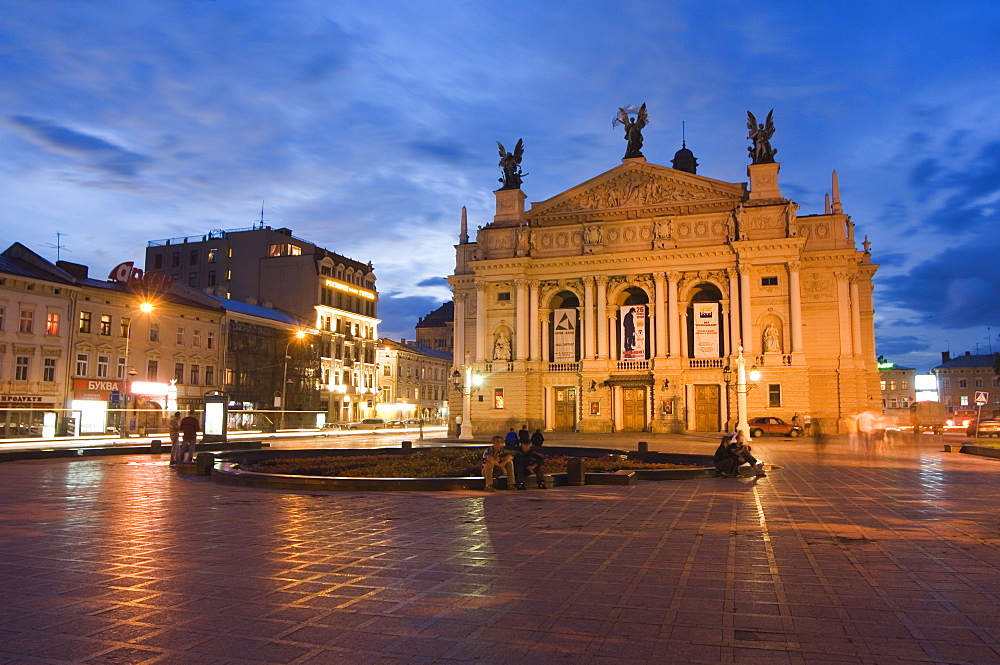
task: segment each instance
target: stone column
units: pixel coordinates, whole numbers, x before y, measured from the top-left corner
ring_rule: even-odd
[[[595,305],[594,300],[595,278],[591,276],[583,277],[584,285],[584,317],[583,321],[584,327],[584,357],[590,359],[595,357]]]
[[[521,278],[515,279],[516,295],[516,360],[526,360],[528,355],[529,328],[528,321],[528,280]]]
[[[851,330],[850,295],[849,290],[848,275],[843,272],[835,272],[835,276],[837,285],[837,295],[840,349],[840,356],[847,356],[851,354]]]
[[[606,312],[607,286],[609,279],[605,276],[598,276],[596,279],[596,311],[597,351],[597,357],[604,358],[608,358],[608,327],[606,321]]]
[[[620,360],[620,345],[618,339],[618,326],[617,315],[618,309],[614,306],[609,306],[605,308],[604,319],[602,324],[606,331],[609,340],[607,357],[611,360]]]
[[[791,333],[791,351],[795,353],[802,353],[802,327],[803,323],[802,318],[800,281],[799,277],[800,265],[800,261],[792,261],[787,264],[789,276],[789,282],[790,306],[792,322]]]
[[[487,311],[486,300],[488,286],[486,282],[475,282],[476,294],[476,324],[475,347],[475,354],[472,361],[483,361],[487,360],[486,340],[486,315]]]
[[[465,307],[467,294],[455,292],[454,297],[455,308],[454,315],[454,345],[453,363],[455,367],[460,367],[466,355],[465,338]]]
[[[719,301],[720,311],[720,315],[724,321],[728,322],[730,319],[731,302],[727,299],[723,299]],[[729,340],[729,336],[725,334],[726,330],[722,330],[722,347],[720,352],[720,356],[725,357],[730,354]]]
[[[654,280],[655,340],[655,357],[666,357],[669,352],[667,345],[667,331],[668,325],[672,325],[668,321],[666,309],[666,275],[660,271],[653,274]]]
[[[730,353],[734,353],[741,344],[741,331],[739,311],[740,304],[739,279],[739,274],[737,269],[733,268],[727,270],[729,280],[730,302],[730,316],[728,320],[729,327],[730,349]]]
[[[861,322],[860,309],[859,278],[857,274],[853,274],[849,276],[851,307],[851,328],[852,350],[853,354],[857,356],[862,353],[862,343]]]
[[[752,321],[750,289],[750,267],[746,265],[738,266],[740,286],[741,334],[743,348],[745,355],[751,355],[757,352],[759,345],[754,339],[752,329]]]
[[[529,311],[529,359],[535,361],[540,359],[539,311],[539,285],[537,280],[531,280],[528,285],[529,293],[529,303],[528,307]]]
[[[679,315],[679,326],[678,324],[680,339],[679,344],[680,344],[679,348],[683,350],[679,352],[681,357],[687,357],[689,345],[688,343],[687,308]]]
[[[540,353],[539,357],[542,362],[551,362],[549,357],[550,325],[550,321],[551,309],[541,309],[538,313],[538,317],[540,324]]]
[[[678,311],[678,284],[681,274],[678,272],[666,272],[668,299],[668,312],[667,314],[669,342],[669,355],[672,357],[677,357],[681,355],[681,331],[682,329]]]

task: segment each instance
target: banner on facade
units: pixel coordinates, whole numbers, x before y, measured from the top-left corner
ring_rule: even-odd
[[[553,362],[576,362],[576,341],[577,309],[566,308],[568,309],[554,309],[553,337],[554,347]]]
[[[621,360],[641,360],[646,358],[646,308],[644,305],[620,306],[621,334]]]
[[[693,303],[694,323],[694,358],[720,358],[719,339],[719,332],[720,328],[718,303]]]

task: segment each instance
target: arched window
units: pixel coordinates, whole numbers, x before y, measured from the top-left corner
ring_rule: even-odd
[[[725,340],[721,303],[722,293],[714,284],[703,283],[698,285],[697,289],[692,296],[687,311],[687,350],[689,358],[718,358],[724,356]]]
[[[550,352],[549,357],[552,362],[577,362],[580,358],[580,340],[578,310],[580,305],[578,297],[570,291],[560,291],[550,299],[549,304],[551,311],[549,316],[550,328],[548,343]]]

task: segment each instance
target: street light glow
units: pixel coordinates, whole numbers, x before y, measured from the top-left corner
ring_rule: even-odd
[[[139,310],[144,313],[149,313],[153,311],[154,307],[152,303],[146,302],[142,302],[139,306]]]

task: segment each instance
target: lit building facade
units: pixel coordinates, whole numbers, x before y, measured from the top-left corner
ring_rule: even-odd
[[[896,417],[909,417],[911,405],[915,403],[917,398],[916,383],[916,368],[903,367],[879,357],[878,364],[883,411],[886,415]]]
[[[423,419],[427,423],[447,422],[449,409],[448,394],[452,361],[451,354],[414,343],[399,342],[383,339],[378,342],[377,359],[379,370],[379,394],[378,415],[385,420]]]
[[[146,250],[146,270],[170,276],[208,294],[281,312],[304,322],[315,331],[310,343],[315,344],[319,355],[316,399],[304,399],[299,402],[326,409],[328,422],[348,422],[373,415],[372,398],[377,388],[375,349],[378,325],[377,312],[378,297],[372,265],[347,258],[292,235],[292,230],[261,225],[246,229],[210,232],[206,235],[151,241]],[[297,375],[307,376],[309,367],[293,368]],[[297,405],[290,401],[287,406],[292,409]]]
[[[941,403],[945,405],[951,413],[974,415],[977,411],[975,397],[977,392],[987,392],[987,403],[983,407],[983,417],[1000,415],[1000,379],[993,369],[996,358],[994,354],[974,354],[968,353],[952,358],[949,352],[942,352],[942,363],[931,370],[937,378],[937,385]]]
[[[873,265],[869,251],[856,248],[854,223],[842,210],[836,180],[824,214],[798,215],[799,205],[781,195],[776,162],[748,166],[749,184],[725,182],[695,174],[695,160],[677,153],[674,169],[634,157],[584,183],[525,209],[525,194],[518,188],[496,190],[496,215],[470,240],[464,218],[456,253],[456,271],[449,279],[454,295],[455,369],[466,376],[477,373],[484,381],[469,401],[475,434],[504,432],[527,422],[529,429],[594,432],[717,432],[729,429],[736,418],[736,361],[741,349],[748,368],[755,364],[763,376],[747,393],[749,417],[809,414],[814,424],[832,433],[841,417],[880,406],[879,375],[875,362],[872,288]],[[452,403],[463,397],[454,389]]]
[[[71,320],[77,291],[72,276],[19,243],[15,243],[0,255],[0,438],[48,435],[55,435],[62,423],[70,358]]]
[[[420,318],[415,327],[417,343],[433,350],[446,352],[452,354],[454,342],[454,303],[450,301],[443,304],[438,308],[425,316]]]

